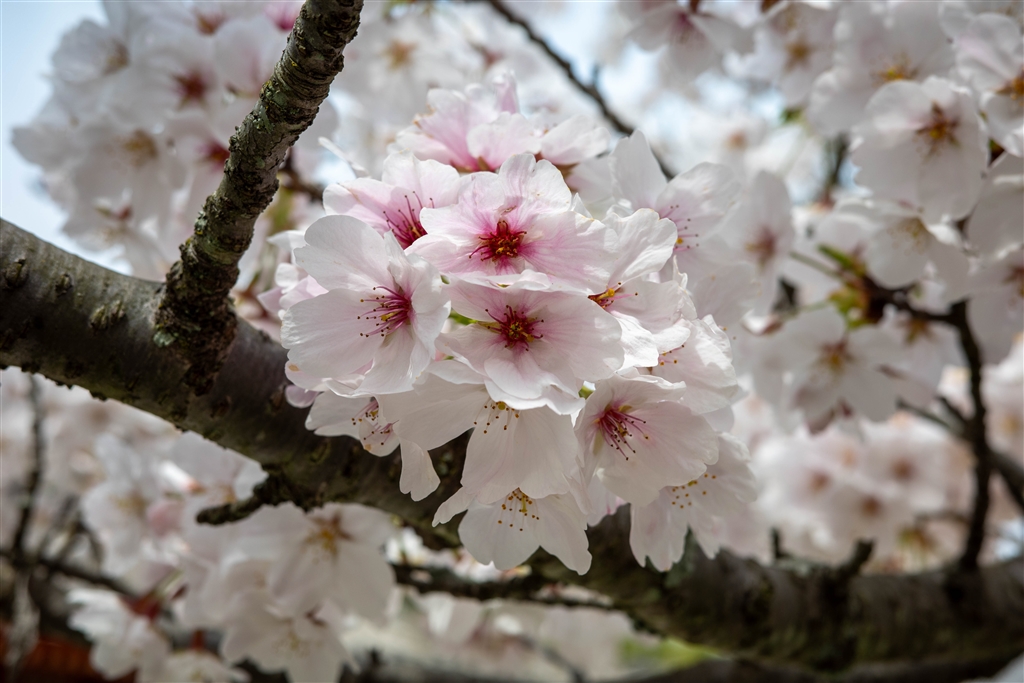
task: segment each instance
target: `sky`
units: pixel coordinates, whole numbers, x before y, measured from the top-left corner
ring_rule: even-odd
[[[24,160],[11,144],[13,130],[18,126],[28,124],[52,92],[46,77],[51,70],[50,57],[57,47],[63,34],[85,18],[106,23],[100,0],[0,0],[0,137],[0,216],[20,227],[66,250],[124,272],[125,266],[114,258],[113,251],[98,253],[83,249],[60,232],[65,215],[47,196],[40,184],[40,170]],[[598,34],[595,30],[553,31],[553,41],[559,51],[579,57],[593,50],[588,37]],[[591,11],[603,4],[584,3],[590,7],[572,6],[568,8],[574,16],[572,25],[593,25],[599,13]],[[592,63],[583,62],[577,65],[585,74],[592,69]]]
[[[103,21],[103,11],[98,0],[0,0],[0,140],[0,216],[9,221],[67,250],[105,263],[111,259],[83,250],[59,232],[65,216],[39,186],[39,169],[23,160],[11,144],[13,128],[28,123],[47,100],[51,89],[46,77],[50,70],[50,55],[55,51],[64,32],[85,18]]]

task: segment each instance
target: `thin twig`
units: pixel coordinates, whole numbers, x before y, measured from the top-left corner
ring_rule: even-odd
[[[418,567],[406,565],[394,565],[396,580],[399,584],[411,586],[420,593],[443,592],[451,595],[484,601],[491,600],[516,600],[551,606],[562,606],[574,608],[586,607],[611,611],[615,611],[611,604],[592,600],[584,600],[549,594],[539,594],[540,590],[552,583],[536,573],[503,581],[476,582],[459,576],[450,570],[438,567]]]
[[[834,202],[834,189],[840,185],[840,177],[842,169],[848,150],[848,142],[846,136],[842,134],[826,143],[826,152],[828,156],[828,174],[819,196],[819,201],[827,206],[832,206]]]
[[[968,537],[958,565],[965,570],[975,570],[978,565],[978,557],[984,543],[986,519],[990,503],[989,484],[993,466],[986,428],[986,408],[982,393],[982,364],[981,353],[969,324],[967,314],[967,302],[962,301],[951,306],[948,322],[955,327],[959,335],[961,348],[967,361],[970,374],[970,391],[973,413],[964,426],[964,436],[971,444],[975,459],[975,494]]]
[[[899,398],[897,402],[897,408],[904,411],[911,413],[950,432],[955,436],[960,436],[959,430],[940,417],[923,408],[918,407]]]
[[[49,558],[39,557],[34,559],[33,565],[42,567],[51,573],[55,573],[91,584],[107,588],[113,591],[134,598],[134,592],[118,580]],[[0,549],[0,557],[8,560],[13,564],[15,560],[12,552]]]
[[[1024,513],[1024,469],[1020,462],[1003,453],[993,452],[990,455],[994,466],[1003,479],[1012,497],[1020,510]]]
[[[510,23],[521,27],[525,32],[528,38],[552,59],[561,69],[569,80],[582,92],[591,98],[599,108],[603,116],[617,132],[629,137],[635,129],[626,123],[613,112],[598,88],[596,82],[588,84],[582,82],[575,74],[571,64],[551,47],[544,38],[538,35],[527,22],[517,16],[506,7],[506,3],[501,0],[485,0],[493,9]],[[672,178],[675,174],[660,156],[652,151],[665,177]]]
[[[30,386],[29,399],[33,408],[33,422],[32,426],[33,444],[31,467],[28,473],[25,489],[20,502],[19,517],[11,547],[12,561],[17,569],[24,565],[29,554],[25,546],[27,533],[31,523],[37,494],[43,477],[44,461],[43,423],[44,413],[41,403],[41,382],[34,376],[29,376]]]

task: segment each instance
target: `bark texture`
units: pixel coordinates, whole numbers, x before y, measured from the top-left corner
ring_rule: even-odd
[[[438,491],[417,504],[398,491],[399,455],[378,458],[364,452],[354,439],[318,437],[304,428],[305,414],[285,402],[285,350],[241,320],[227,345],[221,369],[210,378],[210,389],[198,397],[186,384],[190,366],[178,353],[155,340],[161,286],[112,272],[62,251],[4,221],[0,227],[0,361],[143,409],[259,461],[272,476],[255,503],[291,500],[308,509],[329,501],[364,503],[391,512],[425,533],[427,542],[437,547],[457,545],[456,519],[446,528],[431,529],[430,520],[439,503],[458,488],[466,441],[465,436],[432,453],[442,481]],[[547,581],[577,584],[603,594],[644,628],[758,660],[825,671],[837,671],[863,664],[1009,662],[1024,647],[1024,560],[978,569],[957,568],[915,575],[859,575],[850,570],[777,565],[766,567],[724,552],[709,560],[695,547],[667,574],[638,566],[628,549],[629,512],[624,509],[588,532],[594,563],[589,573],[581,577],[541,550],[529,564]]]
[[[181,248],[181,260],[171,268],[157,314],[156,340],[159,344],[174,347],[190,364],[183,381],[198,394],[207,393],[236,327],[228,296],[239,274],[237,264],[251,242],[255,221],[272,200],[278,188],[277,174],[291,146],[313,121],[335,78],[343,66],[342,50],[355,37],[363,0],[307,0],[303,5],[283,53],[256,104],[231,139],[223,178],[216,192],[208,198],[196,222],[194,233]]]

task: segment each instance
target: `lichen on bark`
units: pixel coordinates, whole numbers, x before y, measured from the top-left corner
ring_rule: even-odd
[[[227,349],[237,332],[229,294],[239,275],[238,262],[250,244],[256,220],[273,199],[278,187],[277,173],[292,145],[313,121],[335,78],[343,66],[343,49],[355,37],[363,0],[306,0],[300,11],[283,53],[253,109],[232,136],[220,186],[207,200],[195,224],[194,234],[180,247],[181,259],[169,270],[156,318],[156,339],[160,345],[171,347],[187,361],[189,368],[182,381],[198,396],[210,391]]]

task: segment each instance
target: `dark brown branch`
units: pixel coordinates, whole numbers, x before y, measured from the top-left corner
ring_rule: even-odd
[[[492,600],[516,600],[551,606],[590,608],[604,610],[612,609],[610,603],[606,601],[576,599],[552,593],[541,593],[544,588],[553,586],[552,582],[537,573],[502,581],[477,582],[459,576],[450,570],[439,567],[417,567],[406,565],[395,565],[394,569],[397,583],[412,587],[420,593],[442,592],[455,596],[483,601]]]
[[[133,597],[133,592],[118,580],[77,567],[52,558],[40,557],[33,560],[33,565],[44,568],[50,573],[57,574],[97,586],[103,587],[126,596]],[[0,550],[0,556],[15,564],[17,560],[10,551]]]
[[[981,353],[969,324],[967,314],[967,301],[955,303],[950,309],[949,322],[957,330],[970,375],[970,393],[973,411],[964,424],[964,437],[971,445],[975,460],[975,494],[972,516],[964,551],[960,559],[960,566],[966,570],[976,569],[984,540],[986,520],[990,503],[989,486],[993,465],[986,429],[986,407],[982,393],[982,362]]]
[[[284,402],[286,352],[243,321],[228,348],[223,365],[208,393],[198,397],[181,385],[188,366],[176,353],[153,342],[158,285],[114,273],[70,255],[5,222],[0,225],[0,361],[139,407],[257,460],[279,481],[280,493],[306,509],[331,501],[364,503],[395,514],[423,533],[433,548],[458,545],[454,523],[433,529],[429,523],[438,505],[458,488],[466,443],[465,436],[431,453],[441,476],[440,489],[423,501],[414,502],[399,492],[400,455],[378,458],[365,453],[354,439],[318,437],[304,428],[304,413]],[[766,567],[723,551],[712,560],[691,549],[668,574],[639,567],[628,550],[629,510],[623,509],[587,532],[594,565],[581,577],[541,550],[533,556],[529,566],[547,582],[579,585],[608,597],[614,606],[650,630],[774,664],[837,670],[866,663],[989,661],[1016,656],[1024,644],[1024,559],[957,574],[954,582],[946,570],[914,575],[855,575],[837,592],[835,578],[822,571],[800,572],[781,566]]]
[[[575,75],[571,63],[556,52],[543,37],[536,33],[528,23],[512,12],[505,6],[510,3],[506,0],[486,0],[493,10],[500,15],[510,23],[522,28],[531,42],[538,46],[546,55],[560,67],[566,77],[570,81],[582,92],[592,99],[599,109],[602,115],[612,126],[618,132],[629,137],[635,129],[626,123],[613,112],[597,86],[596,80],[589,84],[584,83]],[[675,175],[662,158],[652,150],[659,165],[664,175],[670,179]]]
[[[1020,462],[1002,453],[992,452],[991,456],[993,464],[996,470],[1002,477],[1012,497],[1020,510],[1024,513],[1024,469]]]
[[[43,477],[44,459],[43,425],[44,413],[42,406],[40,381],[35,377],[29,377],[30,385],[29,399],[33,410],[32,435],[33,450],[24,490],[21,495],[18,520],[10,550],[13,563],[18,567],[25,565],[31,555],[26,547],[26,536],[32,520],[37,494]]]
[[[183,381],[198,394],[208,392],[235,330],[228,294],[238,277],[238,262],[251,243],[255,221],[272,200],[278,188],[278,170],[291,146],[313,121],[343,63],[342,50],[355,36],[363,0],[307,0],[299,13],[285,49],[270,78],[262,89],[258,101],[231,139],[222,181],[215,193],[208,197],[195,225],[194,233],[181,248],[181,259],[170,270],[157,314],[156,342],[173,347],[189,361],[190,367]]]

